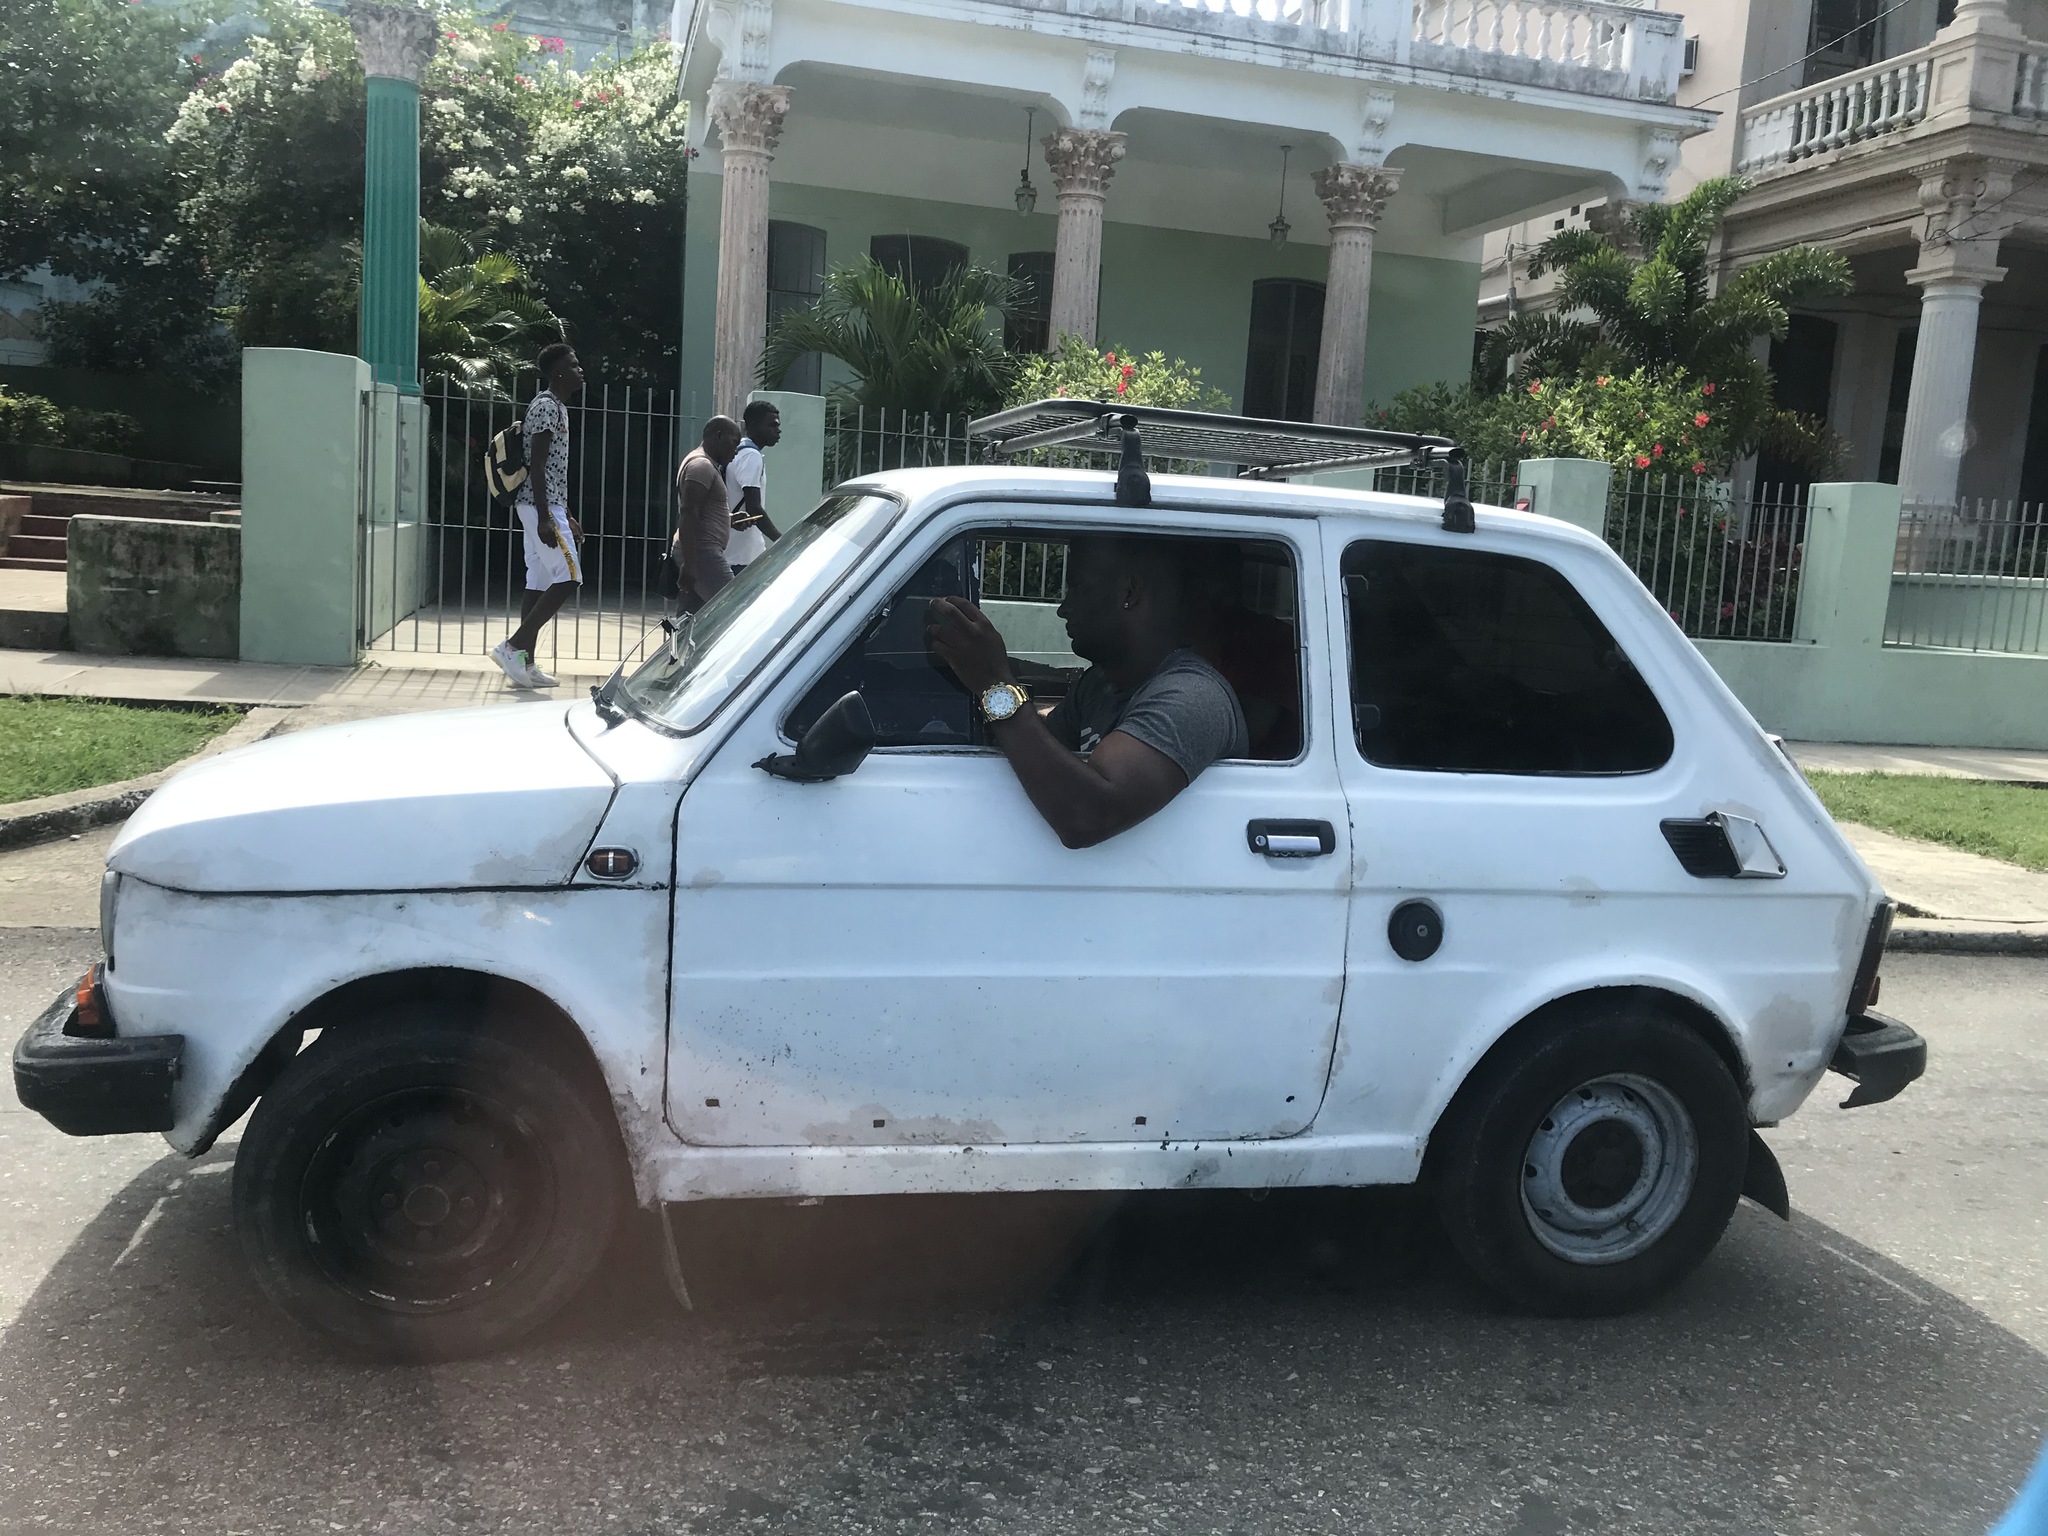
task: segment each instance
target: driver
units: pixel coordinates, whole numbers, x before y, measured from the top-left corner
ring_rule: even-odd
[[[1059,607],[1074,653],[1091,663],[1067,697],[1042,716],[1016,680],[1002,635],[976,606],[958,597],[935,598],[929,610],[928,637],[937,656],[978,699],[991,739],[1007,757],[1028,797],[1067,848],[1097,845],[1155,814],[1216,759],[1248,755],[1248,731],[1238,698],[1224,677],[1189,646],[1196,604],[1175,543],[1159,537],[1098,535],[1073,540],[1067,566],[1067,595]]]

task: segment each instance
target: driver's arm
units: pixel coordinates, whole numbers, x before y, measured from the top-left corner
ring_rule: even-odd
[[[1027,709],[1011,719],[990,726],[990,739],[1005,754],[1030,800],[1065,846],[1082,849],[1102,842],[1152,816],[1186,787],[1189,779],[1168,756],[1120,731],[1109,732],[1086,759],[1062,744],[1037,710]],[[1001,635],[979,609],[959,598],[934,599],[929,634],[935,652],[975,695],[996,683],[1014,681]]]

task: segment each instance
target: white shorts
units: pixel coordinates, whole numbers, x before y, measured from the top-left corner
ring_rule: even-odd
[[[552,518],[558,542],[553,546],[542,543],[538,533],[538,515],[533,502],[521,501],[515,504],[523,531],[527,589],[537,591],[565,582],[581,583],[580,567],[575,555],[566,508],[554,508]]]

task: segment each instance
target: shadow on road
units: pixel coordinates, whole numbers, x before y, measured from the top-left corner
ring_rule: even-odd
[[[661,1532],[708,1529],[1272,1532],[1983,1532],[2026,1470],[2048,1418],[2048,1361],[1948,1295],[1814,1221],[1785,1225],[1746,1206],[1704,1271],[1656,1308],[1625,1319],[1561,1323],[1506,1314],[1462,1275],[1411,1191],[1099,1197],[992,1197],[737,1204],[678,1212],[698,1313],[685,1317],[664,1290],[650,1222],[622,1238],[590,1291],[545,1335],[505,1358],[402,1369],[339,1359],[270,1309],[244,1275],[229,1229],[229,1161],[219,1152],[196,1164],[166,1156],[118,1194],[62,1258],[0,1341],[0,1531]]]

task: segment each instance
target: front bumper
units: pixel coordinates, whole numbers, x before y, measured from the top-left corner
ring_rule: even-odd
[[[169,1130],[173,1122],[172,1091],[181,1067],[185,1043],[183,1035],[135,1036],[70,1034],[68,1028],[76,1010],[75,993],[69,988],[26,1030],[13,1051],[15,1091],[23,1106],[38,1113],[67,1134],[82,1136]]]
[[[1924,1039],[1906,1025],[1886,1015],[1867,1010],[1851,1020],[1831,1060],[1830,1069],[1856,1080],[1857,1086],[1841,1108],[1855,1107],[1891,1100],[1925,1072],[1928,1051]]]

